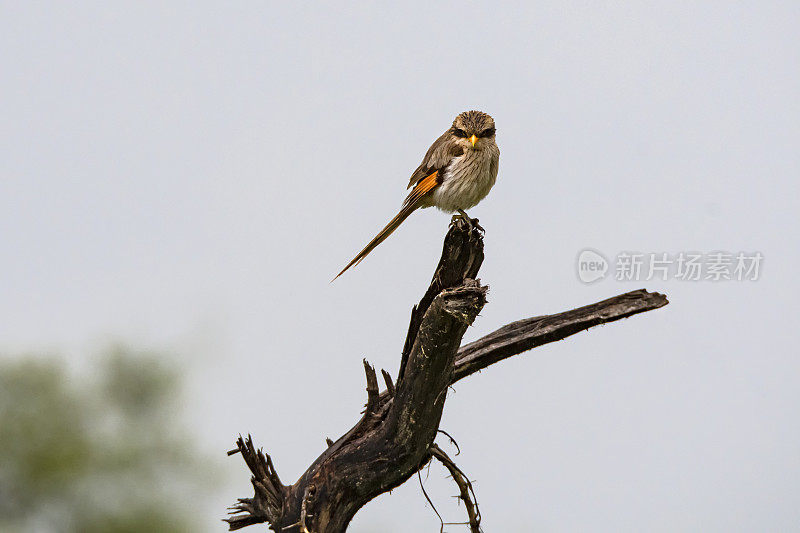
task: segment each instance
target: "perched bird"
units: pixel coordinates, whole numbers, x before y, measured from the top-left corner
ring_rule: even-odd
[[[391,234],[416,209],[434,206],[448,213],[456,212],[472,226],[472,222],[464,211],[476,205],[489,193],[496,180],[499,163],[499,149],[495,141],[495,123],[491,116],[482,112],[473,110],[461,113],[454,120],[451,127],[432,144],[425,155],[422,162],[412,175],[407,188],[413,188],[404,201],[400,211],[334,279],[340,276],[352,266],[356,265]]]

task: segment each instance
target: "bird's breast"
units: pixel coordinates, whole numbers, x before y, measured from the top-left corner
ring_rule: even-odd
[[[433,191],[432,204],[445,212],[453,212],[460,209],[465,210],[475,206],[487,196],[496,180],[499,154],[494,150],[486,149],[478,151],[468,151],[462,155],[454,158],[445,171],[441,185]]]

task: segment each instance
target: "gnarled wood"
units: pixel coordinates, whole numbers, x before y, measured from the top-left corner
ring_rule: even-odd
[[[484,306],[487,288],[475,279],[483,259],[483,238],[476,227],[462,220],[454,220],[445,238],[443,252],[429,289],[413,310],[396,384],[386,371],[381,371],[388,389],[379,394],[376,371],[364,360],[367,379],[367,402],[362,418],[344,435],[334,442],[327,439],[328,447],[292,486],[281,485],[270,458],[255,450],[250,439],[239,439],[236,452],[241,451],[253,475],[254,498],[242,499],[232,508],[232,517],[227,519],[231,530],[266,521],[274,531],[326,533],[343,533],[355,513],[371,499],[403,483],[434,457],[461,476],[456,480],[463,498],[473,489],[451,459],[433,444],[445,404],[447,389],[451,384],[494,363],[540,345],[562,339],[591,327],[662,307],[668,303],[663,295],[642,290],[631,292],[571,311],[526,319],[510,324],[474,342],[459,348],[463,334]],[[470,528],[479,528],[477,507],[468,508]]]
[[[595,326],[623,319],[640,313],[657,309],[668,304],[667,298],[662,294],[640,289],[579,308],[556,314],[523,319],[509,324],[465,346],[460,349],[455,363],[454,382],[464,378],[494,363],[545,344],[557,341]]]

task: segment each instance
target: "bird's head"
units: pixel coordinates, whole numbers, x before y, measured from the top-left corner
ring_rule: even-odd
[[[450,130],[452,136],[455,142],[464,149],[469,149],[480,150],[495,142],[495,126],[493,118],[489,115],[480,111],[471,110],[461,113],[455,119]]]

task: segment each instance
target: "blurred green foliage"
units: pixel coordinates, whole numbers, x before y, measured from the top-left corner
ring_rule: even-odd
[[[0,532],[84,532],[88,533],[181,532],[198,530],[192,513],[213,481],[213,468],[192,449],[192,442],[181,423],[181,381],[179,372],[162,356],[115,349],[104,355],[89,372],[69,372],[61,359],[32,357],[0,360]]]

